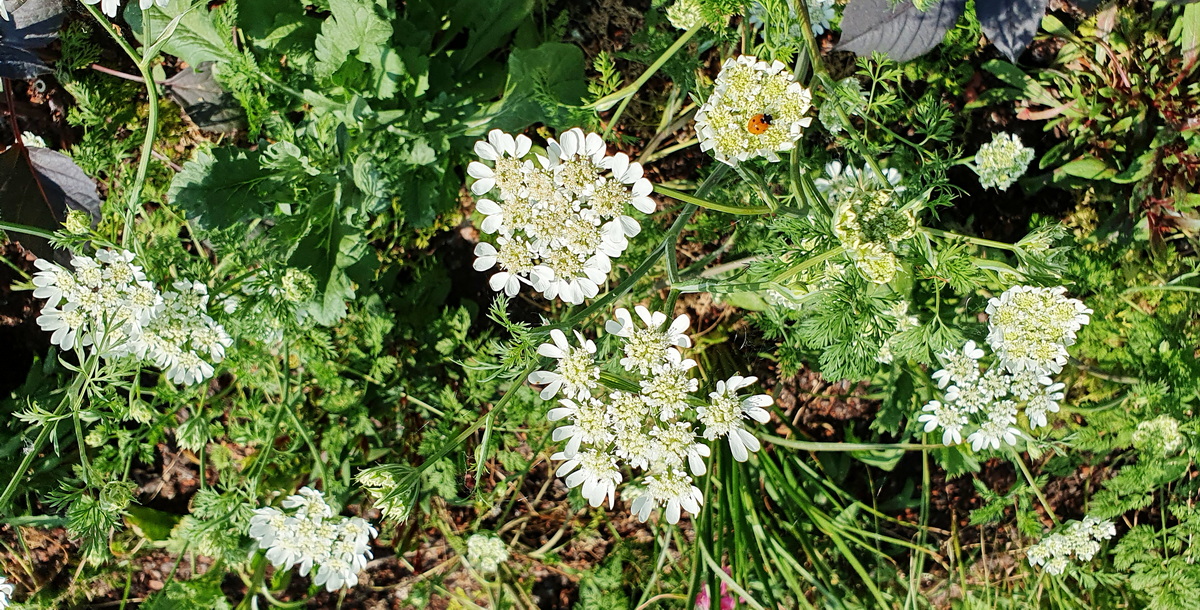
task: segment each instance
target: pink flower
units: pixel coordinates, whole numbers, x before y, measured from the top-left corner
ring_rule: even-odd
[[[696,599],[696,610],[711,610],[712,607],[707,584],[704,584]],[[721,598],[719,608],[721,610],[733,610],[734,606],[734,600],[732,596],[728,594],[728,587],[726,583],[722,581],[720,588]],[[725,566],[724,571],[731,576],[731,568]]]

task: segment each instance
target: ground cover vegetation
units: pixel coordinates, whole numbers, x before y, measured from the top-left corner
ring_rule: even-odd
[[[1191,541],[1199,529],[1195,409],[1200,392],[1200,133],[1200,5],[1126,0],[1105,3],[830,0],[216,0],[0,0],[0,68],[5,104],[0,161],[0,327],[7,353],[0,380],[0,608],[1066,608],[1194,608],[1200,575]]]

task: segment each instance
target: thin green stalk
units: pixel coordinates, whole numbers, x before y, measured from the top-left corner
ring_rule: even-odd
[[[922,451],[922,493],[919,517],[918,538],[916,544],[922,547],[925,543],[927,534],[927,528],[931,507],[931,475],[928,451]],[[916,596],[919,592],[920,575],[923,571],[925,558],[924,554],[915,553],[910,556],[909,579],[909,585],[904,607],[916,610],[919,606]]]
[[[704,23],[699,23],[686,32],[653,63],[631,84],[584,107],[602,111],[607,110],[620,101],[633,96],[649,79],[703,27]]]
[[[705,562],[709,567],[711,572],[719,578],[733,592],[741,596],[741,603],[749,606],[758,610],[765,610],[765,608],[755,600],[753,596],[743,588],[716,563],[705,547],[702,540],[697,540],[697,545]],[[718,598],[720,594],[716,590],[710,591],[710,599]]]
[[[721,212],[738,215],[760,215],[770,213],[774,210],[767,206],[734,206],[722,204],[685,194],[679,191],[658,185],[654,185],[654,190],[658,193],[695,206]]]
[[[1125,290],[1120,294],[1125,295],[1139,292],[1158,291],[1178,291],[1200,293],[1200,287],[1172,285],[1162,285],[1158,286],[1148,285],[1144,286],[1133,287]]]
[[[25,473],[37,457],[52,431],[57,427],[57,423],[64,414],[71,403],[68,397],[64,397],[53,415],[54,425],[46,423],[30,448],[25,454],[21,463],[6,487],[0,497],[0,511],[4,511],[11,497],[15,492]]]
[[[1038,486],[1032,474],[1019,453],[1011,451],[1012,461],[1017,464],[1024,477],[1054,524],[1059,524],[1060,522],[1050,504]]]
[[[130,189],[127,207],[124,213],[124,231],[121,238],[121,243],[124,247],[130,239],[136,214],[141,208],[141,194],[145,183],[153,145],[157,135],[159,112],[157,87],[150,69],[150,63],[154,57],[143,57],[128,43],[107,18],[103,16],[95,5],[85,4],[85,8],[90,12],[100,25],[117,43],[136,65],[144,82],[147,95],[148,109],[147,125],[133,184]],[[151,39],[150,20],[143,16],[143,39],[148,43]],[[139,248],[139,244],[134,242],[135,250]]]
[[[779,206],[777,201],[770,187],[759,173],[748,169],[740,165],[734,168],[739,175],[753,186],[758,193],[761,199],[768,204],[768,208],[772,211],[778,210]]]
[[[767,434],[761,434],[760,439],[776,445],[800,450],[816,452],[839,452],[900,450],[909,451],[918,450],[922,451],[941,447],[941,445],[936,445],[916,443],[905,443],[883,444],[835,442],[815,442],[791,440]]]
[[[1016,251],[1017,247],[1011,244],[964,235],[948,231],[925,227],[922,227],[918,230],[929,235],[939,237],[953,241],[965,241],[979,246],[1000,249],[1008,251]]]
[[[632,95],[622,100],[605,127],[602,136],[606,141],[608,139],[612,131],[617,124],[633,98]]]
[[[32,236],[41,237],[45,239],[50,240],[54,238],[53,232],[22,224],[0,221],[0,230],[24,234]]]
[[[810,257],[797,265],[789,268],[772,278],[771,281],[776,282],[780,282],[794,277],[805,270],[839,255],[845,252],[845,246],[838,246],[816,256]]]
[[[454,438],[443,446],[434,454],[418,465],[410,476],[417,476],[426,469],[457,448],[486,423],[490,415],[502,411],[516,394],[518,389],[523,385],[530,374],[538,367],[539,363],[535,360],[528,365],[520,375],[514,379],[513,384],[489,412],[483,414]]]
[[[662,548],[654,570],[651,574],[651,578],[643,588],[643,592],[638,601],[635,607],[641,607],[647,603],[647,599],[657,581],[665,563],[671,546],[671,540],[670,531],[674,526],[668,524],[667,529],[662,537]]]

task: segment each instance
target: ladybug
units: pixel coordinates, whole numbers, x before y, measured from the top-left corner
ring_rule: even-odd
[[[747,131],[755,135],[763,134],[771,125],[773,121],[772,114],[757,114],[750,119],[746,127]]]

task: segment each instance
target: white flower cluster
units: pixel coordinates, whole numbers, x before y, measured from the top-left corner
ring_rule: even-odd
[[[551,330],[552,343],[541,345],[538,354],[558,360],[555,370],[534,372],[530,382],[546,386],[541,395],[546,400],[562,393],[565,397],[548,414],[549,420],[567,422],[553,432],[553,440],[567,443],[552,459],[565,460],[556,473],[571,487],[579,487],[591,506],[598,506],[607,498],[610,509],[614,504],[617,485],[623,481],[622,465],[647,470],[642,488],[630,508],[644,522],[656,507],[664,507],[667,522],[676,523],[683,509],[695,515],[704,499],[692,479],[708,471],[704,460],[711,452],[703,440],[726,438],[734,458],[744,462],[761,444],[745,426],[746,419],[767,423],[772,400],[767,394],[741,398],[738,392],[757,381],[754,377],[735,376],[717,383],[706,404],[694,407],[691,396],[700,386],[691,373],[697,362],[684,358],[679,348],[692,347],[686,331],[691,321],[683,314],[667,324],[667,316],[638,305],[635,309],[640,325],[626,309],[619,308],[605,330],[621,340],[620,367],[629,384],[639,386],[639,392],[610,389],[600,383],[601,371],[595,344],[576,332],[577,345],[571,345],[561,330]]]
[[[1133,444],[1139,450],[1160,456],[1167,457],[1176,455],[1184,445],[1185,439],[1179,428],[1179,422],[1168,415],[1161,415],[1153,419],[1140,422],[1132,437]]]
[[[1081,562],[1090,561],[1100,549],[1100,542],[1114,537],[1116,533],[1115,526],[1111,521],[1098,519],[1088,516],[1081,522],[1072,522],[1064,533],[1054,533],[1027,550],[1028,562],[1033,566],[1043,566],[1046,572],[1053,575],[1061,574],[1069,564],[1072,557]]]
[[[867,105],[867,100],[860,81],[855,77],[851,76],[837,81],[825,97],[824,103],[821,104],[818,116],[820,122],[830,133],[835,135],[845,130],[845,126],[841,116],[837,111],[840,107],[847,117],[857,115],[861,116]]]
[[[100,4],[104,14],[115,19],[120,5],[120,0],[83,0],[84,3],[91,5]],[[149,9],[155,2],[159,7],[164,7],[168,5],[171,0],[140,0],[139,6],[143,11]]]
[[[794,75],[779,60],[770,63],[745,55],[725,61],[716,80],[713,93],[696,114],[696,129],[702,151],[711,150],[718,160],[733,166],[752,158],[763,157],[773,162],[780,160],[776,153],[792,149],[800,138],[803,130],[811,124],[813,118],[805,116],[811,106],[811,92],[795,81]]]
[[[400,522],[406,521],[411,514],[416,488],[408,488],[399,494],[393,493],[401,485],[405,483],[397,473],[389,469],[376,467],[362,470],[356,477],[357,482],[366,490],[384,517]]]
[[[175,282],[172,290],[161,293],[146,277],[141,267],[132,263],[136,255],[128,251],[100,250],[95,257],[75,256],[71,262],[73,272],[40,258],[34,263],[40,271],[33,276],[34,297],[47,299],[37,322],[43,330],[51,333],[51,342],[65,350],[90,348],[107,360],[131,357],[161,368],[173,383],[190,385],[211,377],[214,371],[213,364],[221,362],[232,341],[221,325],[207,315],[208,296],[205,284],[182,281]]]
[[[1034,149],[1023,145],[1019,137],[1014,134],[996,133],[992,141],[981,146],[974,160],[973,168],[979,177],[981,185],[985,188],[994,187],[1002,191],[1006,190],[1024,174],[1036,155]]]
[[[899,261],[894,251],[898,243],[915,235],[917,223],[913,209],[905,209],[895,196],[905,191],[900,172],[891,167],[882,171],[883,179],[868,165],[859,170],[835,160],[826,165],[825,176],[814,181],[815,186],[823,194],[834,213],[832,230],[845,248],[849,257],[863,277],[874,283],[885,284],[891,281],[899,270]]]
[[[492,288],[513,297],[524,282],[549,299],[559,298],[574,305],[596,295],[611,269],[610,259],[618,258],[628,246],[627,238],[639,234],[641,225],[626,213],[629,205],[645,214],[653,212],[656,204],[649,196],[653,189],[641,166],[622,152],[609,156],[601,136],[574,128],[549,141],[545,156],[535,154],[536,161],[528,159],[533,144],[528,137],[495,130],[475,145],[475,152],[486,162],[474,161],[468,167],[468,174],[476,179],[471,191],[478,196],[496,191],[498,201],[480,198],[476,209],[486,217],[480,227],[483,232],[498,235],[496,246],[483,241],[476,246],[474,268],[480,272],[498,265],[499,269],[489,281]]]
[[[682,30],[689,30],[705,21],[700,0],[676,0],[666,11],[666,16],[673,27]]]
[[[509,552],[503,540],[497,537],[480,534],[474,534],[467,540],[467,560],[469,564],[484,573],[493,573],[497,571],[498,567],[508,559]]]
[[[11,603],[11,597],[14,591],[14,586],[6,581],[8,580],[4,576],[0,576],[0,610],[8,608]]]
[[[988,343],[996,357],[995,365],[980,368],[985,351],[969,340],[960,352],[949,351],[940,355],[943,367],[931,376],[945,392],[941,400],[932,400],[924,406],[918,421],[924,423],[925,433],[941,429],[943,444],[954,445],[963,442],[964,435],[975,451],[1000,448],[1004,444],[1014,447],[1023,433],[1017,426],[1022,411],[1031,429],[1048,425],[1048,415],[1059,411],[1065,388],[1064,384],[1055,382],[1049,375],[1060,372],[1066,353],[1065,346],[1057,342],[1063,352],[1049,351],[1039,359],[1013,358],[1009,349],[1018,336],[1025,343],[1041,341],[1048,337],[1061,342],[1088,321],[1087,314],[1091,313],[1080,301],[1063,297],[1064,289],[1016,286],[991,301],[987,310],[990,315]],[[1014,320],[1023,319],[1013,308],[1023,309],[1021,297],[1010,297],[1029,294],[1054,295],[1053,299],[1039,301],[1040,306],[1049,309],[1049,318],[1042,320],[1041,337],[1037,337],[1033,327],[1018,325]],[[1063,320],[1066,309],[1076,313],[1070,321]]]
[[[1089,322],[1092,311],[1080,301],[1066,296],[1066,289],[1062,287],[1047,287],[1016,286],[1004,292],[1000,297],[990,299],[986,310],[989,315],[989,334],[987,340],[1005,368],[1014,373],[1024,371],[1042,374],[1059,373],[1067,360],[1067,348],[1075,342],[1077,331]]]
[[[301,576],[306,576],[316,567],[313,583],[331,592],[344,587],[352,587],[358,584],[358,573],[365,568],[367,561],[373,555],[368,544],[378,533],[365,519],[335,516],[320,491],[305,487],[296,494],[285,499],[282,504],[291,514],[272,507],[256,508],[250,523],[249,536],[256,540],[258,549],[266,549],[266,557],[277,569],[287,570],[299,565]]]
[[[894,360],[894,346],[900,334],[920,326],[920,318],[909,313],[910,303],[906,300],[900,300],[895,303],[885,315],[896,322],[892,334],[886,339],[876,357],[876,361],[885,364],[891,364]]]

